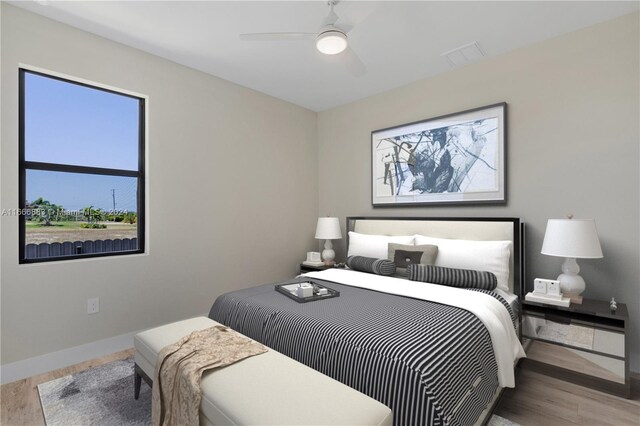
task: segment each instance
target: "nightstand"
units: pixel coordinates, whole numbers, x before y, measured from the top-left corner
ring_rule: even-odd
[[[328,266],[324,265],[320,266],[311,266],[300,263],[300,273],[313,272],[318,271],[322,271],[328,269],[332,269],[335,267],[333,266]]]
[[[626,305],[619,302],[617,312],[612,312],[609,308],[609,302],[584,298],[582,304],[572,304],[567,308],[522,300],[522,329],[523,345],[528,357],[520,364],[524,367],[561,379],[602,391],[625,397],[630,399],[629,350],[628,336],[629,330],[629,319]]]

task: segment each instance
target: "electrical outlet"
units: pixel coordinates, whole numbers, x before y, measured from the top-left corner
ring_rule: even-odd
[[[89,298],[87,302],[87,313],[90,314],[95,314],[99,312],[99,298]]]

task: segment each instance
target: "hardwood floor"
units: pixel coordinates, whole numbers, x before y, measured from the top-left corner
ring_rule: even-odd
[[[516,379],[516,388],[506,390],[495,413],[523,426],[550,425],[640,426],[640,382],[632,379],[632,399],[627,399],[618,397],[590,389],[524,369],[519,369]]]
[[[515,389],[507,389],[495,413],[525,426],[595,425],[602,426],[640,426],[640,383],[635,379],[632,384],[632,399],[624,399],[589,389],[530,371],[521,369],[517,376]],[[0,399],[1,416],[0,424],[8,426],[40,426],[45,424],[38,396],[37,385],[41,383],[91,368],[114,360],[127,358],[133,354],[133,348],[114,354],[18,381],[1,386]]]

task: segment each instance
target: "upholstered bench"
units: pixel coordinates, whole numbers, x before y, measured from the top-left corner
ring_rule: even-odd
[[[268,425],[390,425],[394,422],[391,410],[379,402],[335,380],[273,350],[269,349],[266,353],[248,358],[226,367],[205,372],[201,380],[202,398],[200,409],[200,425]],[[171,344],[193,331],[207,328],[219,324],[206,317],[197,317],[148,330],[135,335],[135,395],[137,399],[143,377],[150,385],[154,374],[157,355],[164,346]]]

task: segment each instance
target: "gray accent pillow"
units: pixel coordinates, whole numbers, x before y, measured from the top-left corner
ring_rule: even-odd
[[[407,277],[407,267],[411,264],[426,264],[433,265],[437,256],[438,248],[436,245],[407,245],[395,243],[388,243],[388,259],[392,260],[396,266],[396,275],[398,276]]]
[[[488,290],[494,290],[497,286],[497,276],[491,272],[463,269],[450,268],[431,265],[424,265],[412,264],[407,269],[407,277],[411,280],[462,288],[474,288]]]
[[[387,259],[379,259],[361,256],[349,256],[347,259],[346,265],[351,269],[363,272],[373,273],[375,274],[387,276],[395,274],[396,268],[395,264]]]

